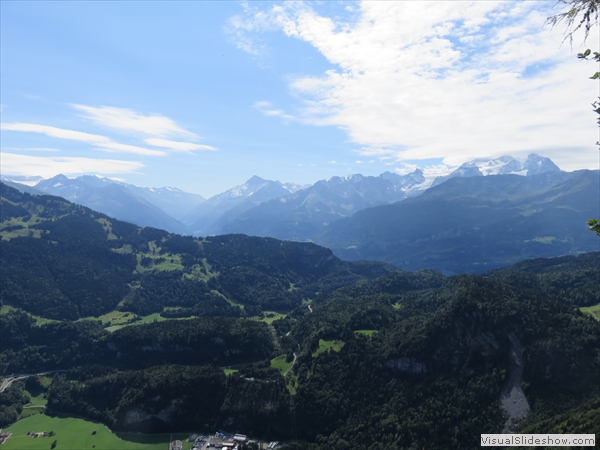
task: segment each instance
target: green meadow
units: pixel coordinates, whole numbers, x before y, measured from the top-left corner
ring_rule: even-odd
[[[12,433],[11,437],[2,445],[2,450],[19,449],[49,449],[56,439],[56,450],[81,450],[85,449],[108,450],[134,450],[138,449],[153,450],[167,450],[170,439],[170,435],[152,435],[124,434],[120,437],[112,432],[104,425],[73,417],[53,417],[37,413],[20,420],[3,430]],[[54,431],[54,436],[40,437],[36,438],[26,435],[30,432],[38,433]],[[184,435],[178,435],[179,440]],[[190,448],[189,444],[185,449]]]
[[[278,369],[282,375],[286,373],[292,365],[292,361],[288,362],[286,362],[286,356],[285,354],[277,357],[271,360],[271,367]]]
[[[600,321],[600,303],[596,305],[587,307],[581,307],[580,310],[584,313],[592,315],[595,319]]]
[[[364,335],[370,337],[372,337],[374,334],[378,332],[378,330],[368,329],[364,329],[362,330],[355,330],[354,333],[358,335]]]
[[[336,352],[340,351],[341,347],[343,346],[343,342],[338,340],[327,340],[319,339],[319,346],[316,351],[312,353],[312,356],[315,357],[322,353],[326,352],[331,350]]]
[[[270,324],[274,321],[285,318],[287,314],[274,311],[262,311],[262,317],[258,320],[261,320],[266,323]]]
[[[281,375],[285,377],[286,386],[291,395],[296,395],[297,379],[297,375],[290,370],[293,365],[293,361],[286,362],[286,354],[277,357],[271,360],[271,367],[278,369]]]

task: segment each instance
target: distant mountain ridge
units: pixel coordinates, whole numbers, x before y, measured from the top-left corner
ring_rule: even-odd
[[[221,230],[224,225],[232,221],[239,215],[263,202],[292,194],[304,188],[304,186],[292,183],[282,183],[278,181],[266,180],[257,176],[253,176],[245,183],[214,196],[197,206],[184,217],[184,221],[193,235],[202,235],[221,234]]]
[[[47,194],[55,195],[101,212],[110,216],[142,226],[150,226],[183,234],[187,234],[187,227],[164,210],[168,210],[176,215],[176,211],[188,202],[194,203],[204,201],[202,197],[195,194],[186,193],[177,189],[167,188],[156,189],[152,188],[143,188],[95,176],[83,176],[71,179],[61,174],[52,178],[38,181],[33,188]]]
[[[525,161],[521,162],[510,156],[505,156],[495,159],[477,159],[466,163],[447,175],[429,179],[420,168],[406,175],[386,172],[377,177],[357,175],[352,175],[346,178],[334,177],[327,181],[319,181],[312,186],[289,196],[271,200],[249,210],[222,228],[223,233],[240,233],[301,241],[310,240],[318,241],[328,226],[340,219],[351,216],[356,212],[376,206],[390,204],[423,194],[430,188],[441,184],[452,178],[465,177],[515,174],[525,176],[550,172],[560,172],[559,168],[549,159],[532,153]]]
[[[260,236],[269,236],[301,241],[314,239],[321,231],[321,229],[341,218],[347,217],[360,210],[374,206],[392,203],[406,198],[402,183],[406,184],[407,178],[387,172],[377,177],[365,176],[359,174],[346,177],[333,177],[327,181],[319,181],[312,186],[287,196],[273,199],[263,203],[238,216],[235,220],[223,226],[222,233],[241,233]]]
[[[321,180],[310,186],[268,180],[255,176],[244,183],[208,199],[170,187],[156,188],[140,187],[96,176],[82,176],[71,179],[60,174],[48,180],[37,177],[12,177],[2,176],[2,180],[14,187],[31,194],[46,193],[59,196],[122,220],[129,221],[141,226],[150,226],[176,233],[200,236],[237,233],[300,241],[317,240],[332,223],[367,208],[389,204],[420,195],[429,189],[454,178],[515,174],[525,176],[549,172],[560,172],[559,168],[548,158],[531,153],[524,162],[508,156],[491,159],[474,159],[443,175],[428,169],[419,169],[404,175],[387,171],[376,177],[358,174]]]
[[[337,256],[350,260],[370,259],[389,262],[407,270],[430,268],[446,274],[463,273],[477,273],[505,266],[529,258],[558,256],[598,250],[598,238],[586,228],[586,220],[599,215],[599,180],[598,171],[583,170],[574,172],[547,172],[530,176],[502,175],[491,177],[456,177],[430,189],[421,195],[393,204],[363,210],[328,227],[316,242],[332,249]]]
[[[503,156],[493,159],[489,159],[481,158],[470,161],[463,164],[448,175],[437,177],[433,182],[431,187],[438,185],[451,178],[458,177],[484,176],[495,175],[503,175],[512,174],[529,176],[547,172],[557,172],[561,170],[549,158],[534,154],[530,154],[525,161],[521,162],[510,156]]]

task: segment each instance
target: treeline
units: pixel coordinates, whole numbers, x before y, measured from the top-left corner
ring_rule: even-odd
[[[53,411],[80,415],[100,421],[117,430],[152,433],[197,430],[208,432],[227,424],[231,428],[246,430],[249,434],[269,437],[285,437],[290,435],[291,426],[289,410],[290,406],[290,395],[280,374],[266,362],[259,364],[249,365],[239,372],[226,377],[221,369],[211,365],[194,366],[176,365],[163,365],[135,371],[115,371],[105,368],[103,375],[99,366],[86,366],[75,368],[66,375],[56,375],[48,391],[48,405]]]
[[[266,323],[257,321],[222,317],[166,321],[122,328],[107,336],[100,342],[102,349],[115,364],[122,367],[137,368],[163,364],[201,365],[206,364],[229,365],[242,362],[257,361],[270,357],[274,349],[273,337]]]
[[[0,315],[0,373],[34,373],[50,370],[63,369],[91,362],[98,357],[99,343],[102,337],[108,334],[100,321],[54,322],[38,325],[36,321],[27,314],[19,311]]]
[[[178,320],[132,325],[109,334],[99,321],[86,320],[75,322],[54,322],[38,325],[34,319],[22,312],[11,312],[0,316],[0,373],[31,373],[75,367],[92,364],[117,368],[124,370],[144,368],[164,364],[204,365],[209,364],[228,365],[262,360],[272,357],[274,349],[273,337],[267,325],[259,321],[222,317]]]
[[[594,305],[600,303],[600,251],[576,256],[567,256],[555,258],[542,258],[524,261],[508,267],[484,274],[511,284],[522,289],[534,289],[542,292],[550,299],[571,305],[582,306]]]
[[[53,242],[54,234],[43,234],[41,239],[22,237],[0,242],[0,260],[2,275],[0,280],[1,298],[4,303],[20,307],[35,314],[58,320],[75,320],[81,317],[101,315],[114,309],[128,292],[127,283],[136,264],[130,255],[123,255],[98,246],[93,243],[74,243],[68,246],[58,245]]]
[[[224,400],[226,393],[226,380],[222,370],[211,366],[190,366],[162,365],[157,367],[134,371],[120,371],[89,379],[82,383],[74,383],[67,380],[65,375],[58,375],[50,386],[48,394],[48,407],[55,411],[76,414],[100,421],[117,430],[137,431],[151,433],[194,429],[198,426],[209,428],[217,426],[215,416]]]
[[[25,385],[24,381],[15,381],[0,394],[0,428],[4,427],[16,421],[23,410],[23,405],[29,403],[30,399],[28,396],[23,393],[24,385]]]
[[[165,317],[218,316],[227,316],[236,317],[244,315],[244,310],[228,302],[226,297],[216,290],[220,287],[215,282],[209,281],[208,283],[188,278],[182,275],[181,271],[166,271],[149,274],[140,277],[136,284],[127,294],[119,307],[121,311],[131,311],[142,316],[158,312]],[[173,309],[178,313],[172,313]]]

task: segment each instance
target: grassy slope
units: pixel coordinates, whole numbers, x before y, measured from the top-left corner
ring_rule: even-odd
[[[55,449],[73,449],[120,450],[153,449],[164,450],[168,447],[169,435],[151,436],[134,435],[137,441],[143,440],[147,443],[134,442],[125,435],[126,439],[122,439],[109,431],[104,425],[76,418],[66,418],[52,417],[41,414],[35,414],[31,416],[18,421],[4,430],[13,434],[3,446],[3,450],[16,449],[48,449],[54,440],[58,441]],[[55,436],[35,438],[26,435],[31,432],[55,431]],[[92,435],[95,430],[96,434]]]
[[[585,313],[589,314],[595,318],[595,319],[600,321],[600,303],[596,305],[587,307],[581,307],[580,310],[584,313]]]
[[[355,330],[354,333],[357,334],[364,335],[370,337],[374,336],[372,335],[378,332],[376,331],[378,330],[368,329],[365,329],[361,330]]]
[[[286,355],[281,355],[271,360],[271,367],[278,369],[282,375],[287,372],[290,367],[292,366],[292,362],[286,362]]]
[[[271,367],[278,369],[281,375],[283,376],[285,375],[286,386],[291,395],[295,395],[296,393],[297,376],[289,369],[293,366],[293,361],[286,362],[286,355],[281,355],[271,360]]]
[[[333,340],[327,340],[319,339],[319,347],[316,351],[312,353],[312,356],[315,357],[324,352],[331,350],[336,352],[340,351],[340,350],[343,345],[343,341]]]

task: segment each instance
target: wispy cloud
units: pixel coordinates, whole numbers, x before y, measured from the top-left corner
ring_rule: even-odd
[[[162,151],[149,149],[142,147],[114,142],[105,142],[96,144],[97,149],[108,152],[115,153],[128,153],[147,156],[165,156],[169,153]]]
[[[269,48],[261,39],[260,34],[266,31],[273,31],[281,28],[278,18],[278,14],[274,8],[263,10],[248,1],[243,1],[241,4],[244,11],[243,14],[233,16],[228,21],[224,28],[225,33],[229,34],[233,43],[240,49],[255,56],[264,56],[269,52]],[[295,2],[301,7],[303,7],[302,2]]]
[[[1,149],[4,151],[16,151],[31,152],[29,151],[38,152],[48,152],[55,153],[60,152],[60,150],[55,148],[37,147],[8,147]]]
[[[143,141],[152,146],[166,148],[176,152],[186,152],[190,153],[194,151],[215,151],[218,149],[211,146],[192,143],[187,142],[175,141],[157,138],[148,138]]]
[[[50,137],[89,143],[93,145],[99,150],[117,153],[129,153],[147,156],[165,156],[168,152],[148,149],[136,146],[118,143],[105,136],[66,129],[50,126],[28,123],[1,123],[0,128],[2,130],[45,134]]]
[[[140,134],[147,136],[167,137],[170,136],[184,136],[190,139],[194,139],[199,136],[182,128],[169,118],[158,114],[152,115],[144,115],[130,109],[106,106],[97,107],[75,104],[70,105],[80,111],[85,112],[80,116],[97,124],[105,126],[122,132]]]
[[[377,156],[382,159],[386,159],[388,157],[397,156],[399,152],[398,149],[394,149],[373,147],[365,147],[353,151],[362,156]]]
[[[77,157],[44,157],[2,152],[2,172],[6,174],[30,176],[34,176],[51,177],[59,173],[67,175],[79,175],[88,173],[101,174],[118,174],[133,173],[143,169],[144,165],[140,162],[108,159],[100,159]]]
[[[73,140],[83,142],[93,143],[110,142],[111,140],[104,136],[71,130],[38,124],[28,123],[2,123],[0,126],[0,130],[18,131],[22,132],[39,133],[52,137],[62,139]]]
[[[290,115],[279,109],[275,109],[273,104],[268,101],[257,101],[253,106],[266,116],[271,116],[280,117],[286,120],[293,120],[294,116]]]

